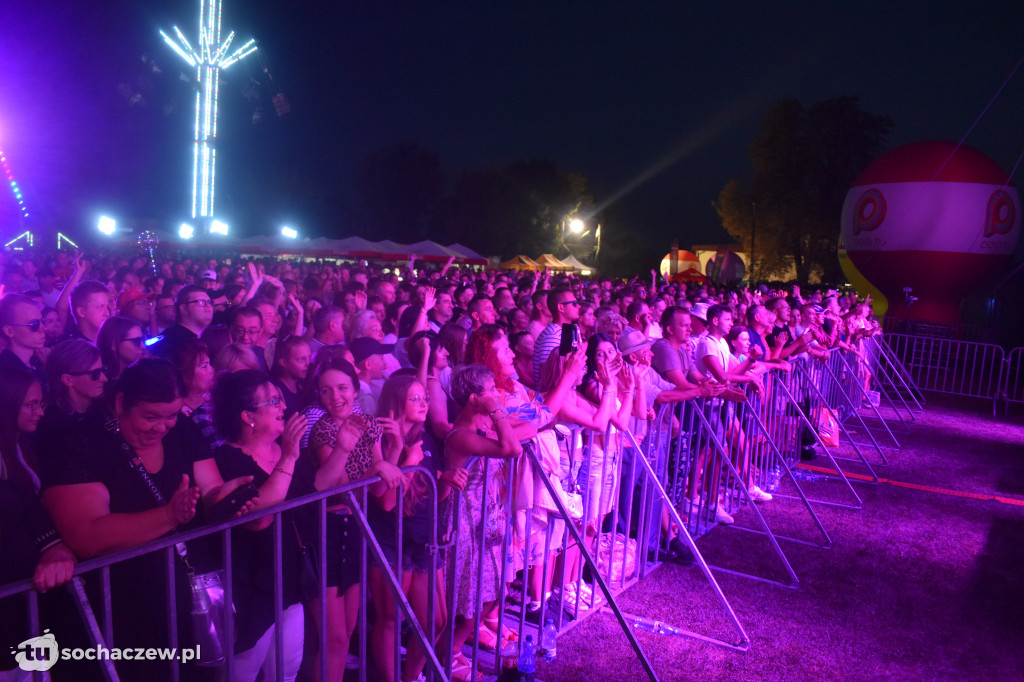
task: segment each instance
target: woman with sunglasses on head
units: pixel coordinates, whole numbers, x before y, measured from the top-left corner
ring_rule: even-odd
[[[359,388],[359,379],[354,367],[345,360],[337,359],[322,365],[314,378],[325,413],[313,428],[308,442],[319,466],[316,473],[316,486],[320,490],[379,475],[382,480],[369,486],[369,493],[390,509],[395,505],[395,488],[405,477],[397,466],[401,452],[390,451],[386,459],[380,444],[385,427],[378,419],[355,412]],[[328,676],[332,681],[343,676],[351,636],[358,616],[360,568],[362,562],[360,534],[351,510],[345,502],[333,498],[329,503],[327,518],[327,612],[326,616]],[[322,616],[314,610],[317,621]]]
[[[219,473],[226,481],[249,478],[259,493],[252,501],[255,510],[314,492],[312,465],[299,457],[299,443],[306,426],[306,418],[298,414],[285,421],[285,403],[280,391],[265,373],[255,370],[242,370],[219,376],[212,395],[214,425],[225,442],[213,452]],[[237,611],[234,680],[254,681],[262,670],[268,679],[276,674],[274,591],[274,547],[273,516],[265,516],[244,525],[231,536],[234,583],[233,600]],[[283,595],[282,631],[285,643],[284,680],[295,680],[302,659],[304,627],[303,595],[301,570],[301,545],[314,543],[316,536],[316,506],[307,505],[283,514],[281,567]]]
[[[143,356],[143,334],[141,326],[133,320],[123,317],[115,316],[106,319],[100,327],[97,337],[97,344],[109,380],[114,381],[119,377],[123,369],[133,364]]]

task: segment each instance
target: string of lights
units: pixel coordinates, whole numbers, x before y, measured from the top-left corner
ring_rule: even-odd
[[[27,218],[30,216],[20,188],[14,177],[2,148],[0,148],[0,162],[2,164],[7,181],[8,181],[22,217]]]

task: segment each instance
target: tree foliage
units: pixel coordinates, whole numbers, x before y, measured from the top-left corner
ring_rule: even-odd
[[[534,255],[556,251],[561,242],[562,222],[567,214],[590,207],[592,200],[587,191],[586,180],[582,175],[561,172],[554,162],[545,159],[516,162],[503,169],[491,167],[464,173],[457,182],[439,217],[439,233],[482,252],[510,257],[519,253]]]
[[[856,97],[842,97],[819,102],[805,109],[797,100],[788,99],[777,101],[765,115],[758,136],[750,143],[749,152],[755,179],[748,185],[735,178],[727,183],[715,204],[724,228],[750,251],[756,228],[755,271],[759,280],[780,275],[795,265],[798,278],[805,280],[815,271],[827,282],[841,279],[836,250],[838,241],[842,205],[848,189],[859,173],[884,149],[893,124],[889,118],[865,112]]]
[[[356,201],[354,224],[357,232],[369,238],[388,239],[400,242],[414,242],[429,238],[436,210],[444,197],[445,175],[438,156],[430,151],[411,143],[401,143],[370,154],[362,164],[355,179]]]

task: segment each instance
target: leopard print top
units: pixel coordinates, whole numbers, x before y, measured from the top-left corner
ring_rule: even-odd
[[[373,464],[373,447],[380,439],[384,430],[376,418],[353,415],[349,418],[360,418],[365,420],[366,426],[356,444],[348,456],[345,466],[345,473],[348,481],[355,481],[364,477]],[[310,436],[310,443],[315,450],[319,450],[325,444],[332,449],[336,446],[340,425],[329,414],[325,414],[315,425]]]

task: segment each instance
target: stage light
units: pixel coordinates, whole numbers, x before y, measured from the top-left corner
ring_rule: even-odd
[[[585,229],[585,225],[584,221],[578,218],[575,218],[570,221],[569,225],[570,231],[575,234],[579,234]]]
[[[219,220],[213,220],[210,226],[210,234],[219,234],[224,236],[228,236],[229,228],[227,224]]]
[[[116,230],[116,222],[114,219],[107,216],[101,216],[98,221],[98,228],[101,233],[110,236],[114,234]]]
[[[298,232],[294,229],[286,226],[281,228],[281,232],[282,236],[291,239],[296,239],[298,236]]]
[[[186,223],[182,223],[179,228],[179,236],[183,239],[191,239],[194,235],[194,227]]]

